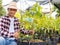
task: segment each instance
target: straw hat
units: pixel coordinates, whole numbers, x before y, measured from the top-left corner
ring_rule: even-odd
[[[17,9],[17,5],[16,2],[11,2],[8,7],[9,8]]]

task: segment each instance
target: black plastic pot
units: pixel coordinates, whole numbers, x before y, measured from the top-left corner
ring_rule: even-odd
[[[32,43],[26,42],[18,42],[18,45],[46,45],[46,43],[44,42],[30,42]]]
[[[46,45],[46,43],[44,42],[37,42],[39,43],[35,42],[34,43],[30,43],[30,45]]]

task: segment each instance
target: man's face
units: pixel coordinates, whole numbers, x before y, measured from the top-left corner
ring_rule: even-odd
[[[8,9],[8,15],[12,17],[14,17],[15,13],[16,13],[17,9],[9,8]]]

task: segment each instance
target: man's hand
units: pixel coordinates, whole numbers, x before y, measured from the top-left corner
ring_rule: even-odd
[[[34,30],[29,30],[29,34],[33,35],[34,34]]]
[[[16,39],[19,38],[19,32],[16,32],[15,31],[14,36]]]

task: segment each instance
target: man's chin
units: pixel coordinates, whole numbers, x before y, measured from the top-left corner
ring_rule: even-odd
[[[10,17],[15,17],[11,15],[10,15]]]

